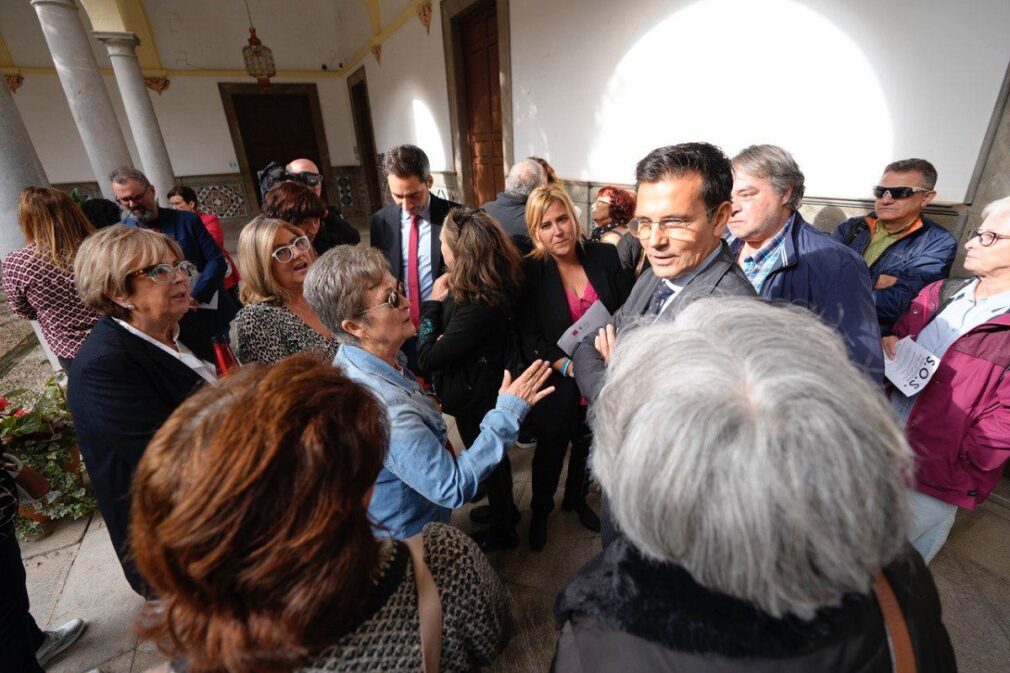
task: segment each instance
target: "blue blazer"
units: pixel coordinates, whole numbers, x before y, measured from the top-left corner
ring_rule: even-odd
[[[891,287],[872,291],[882,335],[892,334],[894,323],[908,311],[912,301],[925,286],[935,281],[947,278],[957,253],[957,240],[940,225],[922,216],[922,227],[901,238],[888,247],[869,268],[873,287],[881,275],[895,276],[899,280]],[[837,227],[831,236],[862,256],[871,241],[870,229],[866,217],[861,216],[848,219]]]
[[[836,328],[845,340],[851,360],[879,383],[883,380],[884,362],[869,273],[861,257],[845,246],[807,223],[797,212],[792,217],[792,230],[784,241],[784,259],[763,283],[760,294],[767,299],[787,301],[806,307],[815,313],[826,323]],[[730,241],[731,252],[737,259],[744,242],[740,239]]]
[[[142,596],[147,588],[128,556],[129,540],[130,489],[134,472],[150,439],[176,408],[203,380],[196,372],[154,345],[129,332],[109,317],[103,317],[95,326],[75,357],[69,374],[68,399],[81,453],[92,481],[94,492],[114,546],[130,584]]]

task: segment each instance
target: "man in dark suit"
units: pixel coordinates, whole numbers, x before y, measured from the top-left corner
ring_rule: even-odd
[[[505,191],[497,195],[496,199],[483,205],[482,208],[494,218],[515,243],[521,254],[526,255],[533,249],[525,215],[526,203],[533,190],[547,184],[546,171],[534,160],[528,158],[518,162],[510,169],[505,181]]]
[[[196,265],[199,275],[191,289],[191,310],[180,322],[181,338],[194,353],[203,360],[214,362],[214,357],[211,339],[218,336],[227,336],[230,323],[239,309],[230,295],[223,290],[223,281],[227,268],[227,262],[219,247],[196,214],[157,206],[155,188],[140,170],[127,166],[116,169],[110,176],[116,199],[124,211],[123,225],[155,230],[168,236],[179,244],[186,259]],[[198,308],[203,304],[216,307]]]
[[[381,250],[389,262],[392,274],[405,286],[410,304],[410,317],[416,328],[419,321],[421,303],[429,298],[435,281],[445,270],[441,254],[440,233],[443,220],[451,209],[460,205],[437,196],[430,191],[433,183],[428,158],[424,151],[414,145],[404,144],[385,152],[383,166],[389,190],[394,202],[372,215],[370,225],[370,245]],[[411,370],[417,372],[416,337],[407,341],[402,348]]]
[[[699,298],[713,296],[756,296],[754,289],[737,265],[721,237],[730,215],[733,178],[730,160],[718,147],[705,143],[686,143],[657,149],[640,161],[636,169],[638,234],[651,266],[637,280],[628,299],[614,315],[612,324],[597,335],[587,335],[575,348],[573,359],[576,380],[584,397],[594,401],[603,387],[607,362],[619,331],[641,323],[650,324],[658,320],[672,320],[689,304]]]

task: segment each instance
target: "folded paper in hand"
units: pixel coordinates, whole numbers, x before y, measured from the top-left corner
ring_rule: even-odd
[[[582,317],[577,322],[570,326],[556,343],[570,358],[574,352],[576,345],[588,334],[596,334],[600,328],[605,327],[611,320],[611,315],[600,300],[594,302]]]
[[[893,360],[885,356],[885,375],[905,396],[910,397],[918,393],[923,389],[935,372],[941,360],[929,351],[919,345],[908,336],[896,342],[895,348],[896,353]]]

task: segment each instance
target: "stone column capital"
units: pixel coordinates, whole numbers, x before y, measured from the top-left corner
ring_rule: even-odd
[[[140,44],[140,40],[133,32],[105,31],[93,31],[93,36],[107,46],[110,56],[135,56],[135,49]]]

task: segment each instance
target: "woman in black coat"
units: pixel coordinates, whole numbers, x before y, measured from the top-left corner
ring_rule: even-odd
[[[443,223],[440,236],[442,258],[448,270],[435,281],[430,299],[422,303],[418,339],[418,361],[422,373],[431,377],[445,412],[454,415],[462,441],[469,447],[480,433],[480,422],[488,411],[494,408],[505,368],[518,365],[519,354],[514,333],[513,311],[521,288],[521,259],[515,246],[494,219],[484,211],[461,206],[450,211]],[[519,512],[514,504],[510,463],[507,455],[486,481],[491,528],[474,536],[484,551],[518,546],[514,517]]]
[[[189,278],[196,268],[184,259],[178,245],[167,236],[145,229],[117,225],[98,231],[83,242],[74,261],[76,284],[84,304],[103,315],[82,345],[69,373],[68,401],[80,447],[104,521],[128,581],[137,593],[146,596],[147,586],[134,567],[128,545],[132,477],[149,440],[180,403],[202,383],[216,381],[215,366],[199,359],[178,339],[179,321],[190,309]]]
[[[555,372],[547,384],[557,389],[533,409],[528,421],[535,429],[537,442],[532,468],[532,516],[530,528],[530,545],[535,550],[543,549],[547,535],[547,518],[554,505],[553,497],[558,484],[568,443],[572,445],[562,508],[576,511],[582,524],[591,530],[599,531],[599,518],[585,503],[585,477],[591,434],[586,422],[586,404],[579,394],[570,357],[557,345],[559,339],[597,299],[613,314],[629,295],[632,282],[630,273],[622,267],[615,246],[584,241],[570,196],[560,187],[543,187],[533,191],[527,202],[526,217],[534,249],[524,262],[525,281],[521,309],[520,329],[523,351],[528,360],[545,359],[552,363]]]

